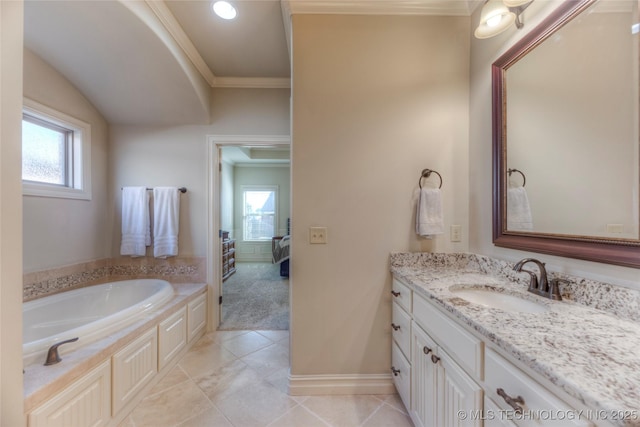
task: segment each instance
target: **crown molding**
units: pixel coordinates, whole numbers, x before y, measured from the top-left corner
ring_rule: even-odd
[[[458,1],[444,0],[281,0],[281,6],[284,12],[289,15],[296,14],[350,14],[373,15],[426,15],[449,16],[469,16],[481,1],[477,0],[462,0]]]
[[[281,78],[277,77],[215,77],[212,87],[221,88],[268,88],[272,89],[285,88],[291,88],[291,79],[288,77]]]
[[[213,73],[181,26],[164,1],[160,0],[145,0],[146,3],[197,70],[211,87],[234,88],[290,88],[290,78],[217,77]]]
[[[213,86],[216,78],[181,26],[164,1],[150,0],[145,0],[147,4],[156,15],[162,24],[173,38],[209,85]]]

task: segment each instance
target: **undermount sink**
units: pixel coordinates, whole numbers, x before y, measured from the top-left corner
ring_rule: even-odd
[[[488,288],[462,288],[460,289],[452,289],[451,291],[454,295],[467,301],[476,304],[491,308],[495,308],[510,312],[539,313],[547,311],[549,307],[514,295],[502,293]]]

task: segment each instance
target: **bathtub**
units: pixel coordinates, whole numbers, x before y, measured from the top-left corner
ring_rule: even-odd
[[[23,362],[25,366],[35,363],[44,363],[48,348],[58,342],[77,337],[79,338],[78,342],[66,344],[60,347],[61,354],[96,341],[134,322],[148,312],[168,302],[174,296],[174,289],[168,281],[154,279],[138,279],[113,282],[72,290],[23,303]]]

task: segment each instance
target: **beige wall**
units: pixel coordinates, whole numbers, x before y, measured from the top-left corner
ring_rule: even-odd
[[[390,292],[389,253],[396,251],[467,251],[468,185],[468,110],[469,18],[459,17],[293,15],[292,198],[292,259],[291,263],[292,325],[291,372],[295,375],[328,374],[377,374],[387,372],[390,365]],[[423,168],[433,168],[442,174],[445,225],[462,224],[464,241],[457,244],[449,242],[448,233],[430,241],[417,239],[414,230],[415,192]],[[309,226],[328,226],[328,245],[309,245],[307,239]]]
[[[33,53],[25,49],[24,54],[24,96],[87,123],[91,124],[91,166],[92,200],[79,200],[45,197],[24,196],[24,272],[31,272],[103,258],[110,256],[111,232],[112,228],[110,211],[107,170],[108,125],[101,115],[91,104],[67,79]]]
[[[189,191],[181,196],[179,240],[179,256],[206,256],[207,202],[208,175],[207,166],[207,135],[289,135],[289,89],[213,89],[212,94],[212,125],[205,126],[148,127],[142,126],[112,126],[110,148],[112,187],[111,196],[115,205],[112,238],[112,255],[118,257],[121,237],[121,186],[185,186]],[[147,254],[153,254],[150,248]]]
[[[22,218],[21,157],[22,76],[23,2],[0,2],[0,63],[2,67],[0,71],[0,332],[0,426],[17,426],[26,425],[23,413],[22,338]]]
[[[470,187],[469,192],[469,216],[471,233],[469,243],[469,251],[512,261],[516,261],[525,257],[533,256],[547,263],[547,269],[623,285],[633,288],[639,289],[640,270],[572,259],[500,248],[493,245],[492,240],[492,157],[491,92],[491,64],[504,52],[560,4],[559,0],[535,2],[525,11],[526,24],[523,30],[516,30],[515,27],[500,35],[490,39],[479,40],[472,37],[471,44],[471,77],[470,81],[469,164]],[[471,19],[471,23],[478,23],[480,7]]]

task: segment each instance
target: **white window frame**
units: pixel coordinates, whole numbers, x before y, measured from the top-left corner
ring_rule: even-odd
[[[278,212],[279,196],[278,192],[279,188],[277,185],[241,185],[242,197],[242,236],[244,242],[264,242],[271,241],[271,239],[247,239],[246,232],[246,218],[247,216],[245,212],[245,192],[250,191],[271,191],[275,193],[274,218],[274,227],[273,234],[277,233],[278,229]]]
[[[72,145],[73,159],[67,167],[73,168],[73,180],[65,186],[22,180],[23,190],[23,196],[49,197],[88,200],[92,199],[91,186],[91,126],[87,123],[25,97],[23,103],[23,113],[27,115],[59,127],[67,129],[73,132]]]

